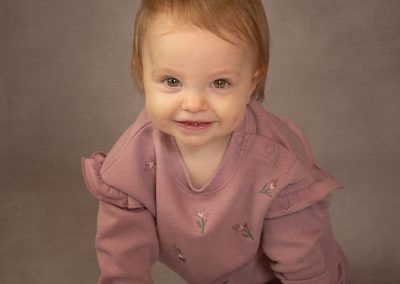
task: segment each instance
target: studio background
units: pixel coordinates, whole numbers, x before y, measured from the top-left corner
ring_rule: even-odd
[[[139,1],[117,0],[1,0],[0,5],[0,205],[0,283],[11,284],[29,283],[46,284],[96,283],[98,275],[94,245],[97,202],[84,186],[80,170],[80,159],[97,150],[108,151],[115,141],[132,122],[143,105],[143,101],[136,93],[130,78],[130,59],[133,19]],[[290,117],[304,130],[312,146],[316,160],[345,185],[345,189],[334,194],[331,213],[337,239],[349,259],[351,268],[351,283],[400,283],[400,224],[399,220],[400,116],[400,0],[299,0],[293,1],[265,0],[272,38],[271,57],[265,107],[282,116]],[[156,283],[184,283],[163,265],[158,264],[152,269]]]

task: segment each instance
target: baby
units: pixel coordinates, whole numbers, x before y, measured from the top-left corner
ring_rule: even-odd
[[[269,55],[268,25],[262,2],[254,0],[144,0],[139,8],[136,19],[132,64],[133,78],[145,101],[145,108],[107,154],[95,152],[90,159],[82,159],[83,174],[88,188],[99,201],[96,246],[101,273],[99,283],[153,283],[149,269],[159,259],[189,283],[267,283],[271,280],[286,283],[330,284],[346,283],[346,260],[334,238],[328,216],[329,196],[342,185],[329,174],[315,165],[309,145],[301,132],[291,121],[279,118],[262,107]]]

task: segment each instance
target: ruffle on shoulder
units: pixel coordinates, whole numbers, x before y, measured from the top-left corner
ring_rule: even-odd
[[[286,131],[286,135],[289,139],[290,143],[286,143],[286,147],[296,156],[296,161],[288,173],[288,181],[286,185],[277,196],[267,214],[266,218],[273,218],[286,215],[306,208],[316,203],[324,201],[329,201],[330,194],[335,191],[343,188],[342,184],[326,171],[318,167],[315,163],[309,143],[300,128],[294,123],[290,119],[286,118],[281,120],[287,125],[289,131]]]
[[[86,185],[90,192],[98,199],[112,204],[117,206],[121,208],[133,210],[137,209],[141,209],[144,207],[140,202],[121,191],[105,183],[103,179],[100,174],[100,170],[103,163],[106,157],[106,154],[101,152],[95,152],[89,159],[85,158],[82,158],[81,163],[83,175]]]
[[[319,168],[315,165],[309,169],[307,168],[298,160],[292,171],[299,172],[294,175],[300,177],[301,173],[310,181],[306,184],[301,179],[297,182],[289,183],[286,187],[282,189],[278,196],[276,197],[266,215],[266,218],[274,218],[290,214],[308,207],[322,201],[328,201],[332,192],[340,189],[343,187],[341,183],[337,181],[334,177],[324,170]]]

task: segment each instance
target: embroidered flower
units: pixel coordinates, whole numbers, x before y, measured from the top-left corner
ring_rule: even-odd
[[[186,261],[185,256],[184,258],[183,253],[179,248],[178,249],[174,243],[173,245],[174,249],[180,261],[184,262],[185,263]]]
[[[245,224],[237,224],[232,227],[233,230],[237,233],[241,233],[243,237],[250,238],[252,240],[254,240],[249,228],[248,227],[247,223],[243,223]]]
[[[209,212],[205,211],[205,209],[201,207],[197,207],[196,210],[196,216],[200,218],[197,220],[196,221],[197,224],[200,229],[201,234],[204,234],[205,227],[207,223],[208,219]]]
[[[276,188],[278,184],[278,180],[276,179],[272,179],[271,181],[264,185],[264,187],[257,193],[261,194],[268,195],[266,196],[272,197],[272,193],[275,188]]]
[[[144,169],[145,172],[150,172],[156,165],[156,161],[153,159],[149,159],[151,160],[148,160],[145,162]]]

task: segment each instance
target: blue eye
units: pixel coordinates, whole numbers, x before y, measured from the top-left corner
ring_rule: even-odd
[[[170,77],[163,80],[163,82],[169,87],[177,87],[181,86],[181,82],[177,79],[172,77]]]
[[[218,79],[214,81],[213,82],[212,84],[214,88],[223,88],[227,87],[230,83],[225,79]]]

